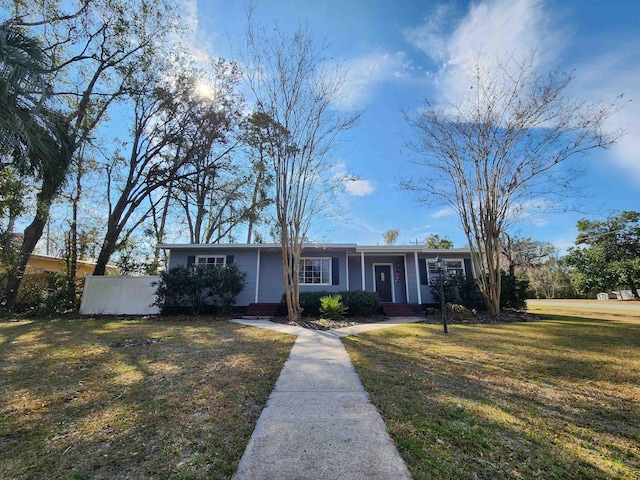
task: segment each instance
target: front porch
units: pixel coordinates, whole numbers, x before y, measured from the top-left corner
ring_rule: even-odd
[[[413,316],[420,315],[423,309],[421,305],[416,303],[396,303],[381,302],[379,305],[383,313],[388,317],[398,317]]]

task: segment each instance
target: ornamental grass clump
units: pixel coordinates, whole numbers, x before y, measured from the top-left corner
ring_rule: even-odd
[[[320,298],[320,312],[323,317],[330,319],[338,319],[343,317],[346,313],[348,309],[342,302],[342,295],[329,295]]]

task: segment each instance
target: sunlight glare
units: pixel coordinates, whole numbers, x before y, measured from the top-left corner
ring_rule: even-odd
[[[196,84],[195,88],[198,95],[202,98],[208,100],[212,100],[214,97],[214,91],[210,84],[203,80],[199,80]]]

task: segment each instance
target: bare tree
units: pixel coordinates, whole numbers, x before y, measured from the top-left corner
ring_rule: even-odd
[[[500,266],[513,276],[517,274],[528,276],[529,271],[537,268],[544,264],[548,259],[557,255],[557,250],[550,242],[536,241],[532,240],[531,237],[525,237],[518,235],[513,235],[503,232],[500,241]]]
[[[497,315],[500,311],[500,235],[508,229],[509,223],[530,209],[556,203],[564,199],[576,174],[567,160],[576,155],[598,148],[607,148],[617,141],[622,132],[605,133],[604,122],[619,109],[618,102],[585,103],[572,96],[568,90],[574,76],[560,72],[538,73],[534,55],[522,61],[511,58],[492,67],[477,66],[468,93],[454,104],[440,105],[428,101],[421,113],[405,116],[417,135],[410,145],[419,155],[414,164],[425,168],[426,174],[420,178],[406,179],[402,184],[404,188],[417,192],[419,200],[427,203],[448,205],[457,212],[471,250],[474,276],[490,312]]]
[[[282,261],[288,314],[291,319],[299,318],[302,310],[299,303],[299,271],[302,248],[312,223],[322,215],[332,188],[330,153],[339,135],[355,125],[360,115],[343,112],[335,108],[335,102],[343,84],[343,76],[337,68],[332,68],[324,56],[325,48],[316,46],[309,31],[301,26],[290,36],[277,27],[268,31],[254,28],[250,18],[247,39],[247,81],[256,98],[257,111],[268,116],[272,121],[267,126],[268,167],[274,178],[274,198],[277,226],[282,246]]]
[[[391,229],[386,231],[383,233],[383,238],[386,245],[394,245],[396,242],[399,235],[399,230],[395,229]]]
[[[193,71],[178,71],[171,75],[160,75],[155,68],[141,75],[138,83],[139,91],[131,94],[134,105],[134,118],[130,141],[127,145],[129,152],[126,157],[118,155],[106,167],[107,171],[108,207],[107,231],[97,260],[94,275],[104,275],[107,263],[120,244],[125,244],[136,229],[162,201],[162,197],[154,198],[153,193],[178,181],[200,172],[182,169],[196,157],[202,154],[201,143],[193,141],[197,131],[201,136],[200,140],[206,143],[210,139],[222,136],[228,126],[226,110],[213,103],[205,101],[196,94],[197,76]],[[218,154],[219,159],[227,155],[234,145]],[[148,208],[140,210],[148,199],[152,203]]]

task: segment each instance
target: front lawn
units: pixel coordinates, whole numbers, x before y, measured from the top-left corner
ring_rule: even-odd
[[[447,337],[437,325],[413,324],[343,339],[357,371],[415,479],[596,479],[603,478],[638,479],[640,470],[640,317],[624,312],[617,314],[580,315],[568,309],[560,315],[546,315],[547,321],[491,325],[453,325]]]
[[[66,319],[0,323],[0,478],[40,479],[211,478],[231,478],[295,339],[291,336],[224,322],[166,322],[120,320]]]

